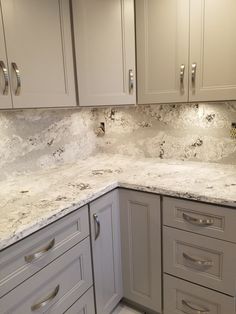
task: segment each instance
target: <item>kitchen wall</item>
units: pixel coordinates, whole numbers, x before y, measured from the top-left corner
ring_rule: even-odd
[[[46,168],[67,162],[73,162],[99,152],[110,153],[116,153],[141,157],[152,157],[227,163],[236,164],[236,139],[230,139],[230,132],[231,122],[236,122],[236,103],[220,104],[160,105],[98,109],[73,109],[4,111],[0,113],[0,180],[10,174],[23,171],[29,171],[41,168]],[[94,131],[100,122],[105,122],[107,134],[103,137],[97,137]]]

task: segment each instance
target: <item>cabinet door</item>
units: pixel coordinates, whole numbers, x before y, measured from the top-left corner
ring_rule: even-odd
[[[1,8],[1,2],[0,4],[0,109],[10,108],[12,107],[12,103],[11,99],[9,81],[9,74],[7,60],[5,46],[4,34],[2,21]]]
[[[193,77],[190,81],[190,101],[205,101],[228,100],[236,99],[236,35],[236,0],[198,0],[200,1],[191,0],[190,21],[191,19],[190,31],[190,76],[192,75],[191,71],[193,70]],[[195,73],[191,66],[196,64]]]
[[[79,91],[79,100],[81,106],[102,105],[135,104],[136,100],[135,83],[135,47],[134,24],[134,0],[73,0],[74,29],[75,37],[77,72]]]
[[[48,107],[71,106],[76,105],[76,99],[74,81],[72,44],[69,0],[2,0],[2,8],[10,72],[12,85],[13,105],[15,108],[30,107]]]
[[[91,229],[94,271],[95,290],[97,314],[109,314],[112,310],[119,302],[123,295],[123,293],[121,259],[120,234],[120,222],[118,198],[118,189],[93,202],[90,207]]]
[[[160,205],[160,197],[155,195],[140,192],[125,190],[120,190],[120,197],[121,224],[122,256],[123,277],[124,289],[124,297],[129,300],[153,310],[161,313],[162,308],[161,295],[161,228]]]
[[[138,89],[138,103],[142,104],[174,102],[183,102],[188,100],[188,60],[189,38],[189,0],[136,0],[136,18],[137,40],[137,55]]]

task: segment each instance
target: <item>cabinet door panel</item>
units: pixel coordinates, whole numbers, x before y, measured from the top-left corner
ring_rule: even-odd
[[[134,104],[136,99],[135,94],[135,79],[133,91],[130,94],[129,87],[129,70],[133,70],[134,78],[135,78],[135,51],[134,26],[134,4],[133,0],[73,0],[74,30],[75,36],[77,71],[79,90],[79,98],[81,106],[97,105],[128,104]]]
[[[9,78],[8,78],[4,76],[4,71],[8,71],[6,72],[8,73],[5,72],[5,75],[9,75],[7,60],[6,54],[5,43],[3,27],[2,21],[1,8],[1,3],[0,5],[0,109],[10,108],[12,107],[12,103],[11,99],[9,82]],[[6,87],[7,82],[8,80],[8,91],[6,90],[7,86]]]
[[[201,0],[199,1],[191,0],[190,27],[190,64],[197,63],[196,74],[196,79],[195,84],[191,83],[190,98],[191,101],[211,101],[236,99],[236,36],[236,0]]]
[[[136,0],[136,18],[137,40],[138,91],[138,103],[142,104],[151,103],[179,102],[188,100],[188,56],[189,34],[189,0]],[[182,84],[180,80],[180,73],[181,65],[185,65],[185,70]]]
[[[161,235],[160,200],[159,196],[149,194],[140,192],[125,190],[120,190],[120,197],[121,223],[122,262],[124,289],[124,297],[131,301],[155,311],[160,312],[162,308],[161,299]]]
[[[30,107],[48,107],[71,106],[76,105],[76,100],[74,80],[72,45],[70,15],[70,6],[68,0],[2,0],[3,19],[6,35],[6,40],[10,72],[12,85],[13,105],[15,108]],[[21,88],[19,95],[16,95],[17,85],[16,74],[11,63],[16,63],[20,72]]]
[[[95,291],[97,311],[97,314],[109,314],[118,303],[123,296],[122,279],[121,258],[120,235],[120,219],[119,214],[118,193],[117,189],[93,202],[90,207],[92,246],[93,251],[94,269]],[[94,221],[96,216],[99,222]]]
[[[75,304],[64,313],[65,314],[95,314],[94,299],[94,293],[93,288],[90,288]]]

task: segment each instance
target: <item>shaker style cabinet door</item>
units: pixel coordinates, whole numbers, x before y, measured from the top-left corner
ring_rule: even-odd
[[[12,103],[10,91],[9,74],[5,45],[4,34],[2,21],[1,8],[1,2],[0,5],[0,109],[5,109],[10,108],[12,107]]]
[[[188,99],[188,61],[189,39],[189,0],[136,0],[136,20],[137,42],[137,65],[138,87],[138,104],[178,102],[186,102]]]
[[[161,240],[161,225],[160,202],[160,196],[134,191],[120,189],[120,194],[121,235],[122,257],[123,278],[124,288],[124,297],[129,300],[156,312],[162,313],[162,291]]]
[[[73,0],[73,12],[77,73],[80,106],[118,105],[127,104],[136,104],[135,71],[135,48],[134,15],[134,0]]]
[[[2,11],[5,33],[13,100],[13,106],[14,108],[76,106],[76,100],[73,61],[71,29],[70,12],[70,0],[2,0]]]
[[[92,245],[93,259],[94,271],[95,291],[97,314],[110,314],[111,312],[119,302],[123,296],[122,274],[121,261],[120,229],[120,224],[118,196],[118,190],[115,190],[91,203],[90,208],[91,229]]]
[[[236,10],[236,0],[191,0],[190,3],[190,56],[190,101],[205,101],[228,100],[236,100]]]

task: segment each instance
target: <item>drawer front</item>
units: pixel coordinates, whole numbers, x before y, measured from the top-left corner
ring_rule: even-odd
[[[4,295],[32,275],[37,272],[89,235],[88,207],[86,206],[63,218],[49,226],[37,232],[0,253],[0,297]]]
[[[236,243],[235,223],[236,217],[236,210],[224,207],[214,205],[210,205],[199,202],[195,202],[172,198],[164,197],[163,200],[163,221],[164,225],[169,226],[184,230],[190,231],[196,233]]]
[[[95,314],[94,294],[93,288],[90,288],[82,297],[65,312],[65,314]]]
[[[81,296],[92,286],[92,270],[91,265],[90,242],[88,237],[86,239],[68,251],[49,265],[0,299],[0,314],[18,314],[41,313],[59,314],[63,313]]]
[[[190,281],[231,295],[235,295],[236,279],[236,245],[232,243],[206,237],[167,227],[164,227],[163,233],[164,253],[164,272]]]
[[[164,275],[164,314],[227,314],[235,314],[235,300],[234,298],[190,283],[183,280],[179,279],[166,275]]]

